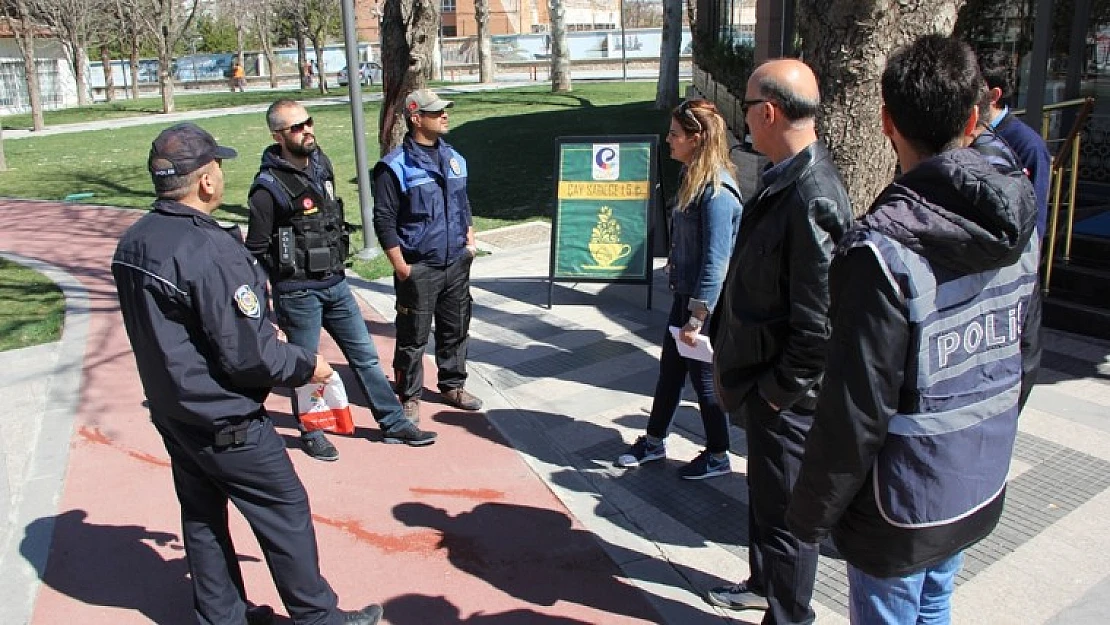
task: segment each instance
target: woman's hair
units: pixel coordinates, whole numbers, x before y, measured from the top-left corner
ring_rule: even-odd
[[[715,104],[706,100],[687,100],[674,109],[671,115],[687,135],[700,133],[702,140],[695,148],[692,158],[685,166],[685,174],[682,178],[677,198],[677,206],[683,211],[707,185],[712,185],[715,194],[721,190],[721,169],[726,170],[735,180],[739,175],[729,156],[728,129]]]

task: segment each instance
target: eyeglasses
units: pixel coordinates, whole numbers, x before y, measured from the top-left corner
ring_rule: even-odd
[[[436,118],[440,118],[444,117],[448,114],[447,109],[443,109],[438,111],[419,111],[421,115],[428,117]]]
[[[751,107],[763,103],[767,103],[771,100],[760,98],[756,98],[754,99],[747,99],[743,100],[741,106],[742,114],[746,115],[748,111]]]
[[[694,114],[691,109],[692,101],[687,100],[681,103],[678,108],[679,114],[692,121],[696,128],[696,132],[703,132],[703,127],[701,123]]]
[[[279,132],[284,131],[288,131],[294,134],[304,131],[306,127],[311,127],[314,125],[314,121],[312,117],[309,117],[301,122],[296,123],[284,128],[278,130]]]

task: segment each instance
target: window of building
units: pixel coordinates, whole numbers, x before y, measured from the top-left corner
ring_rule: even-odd
[[[441,0],[441,12],[446,13],[455,13],[457,10],[457,4],[456,0]]]

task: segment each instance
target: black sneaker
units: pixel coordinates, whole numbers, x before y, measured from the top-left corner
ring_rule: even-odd
[[[383,614],[383,608],[376,604],[372,604],[358,611],[340,611],[342,618],[342,622],[347,625],[376,625],[380,620]]]
[[[331,462],[338,459],[339,453],[333,444],[324,436],[306,436],[302,435],[301,441],[307,454],[314,459]]]
[[[423,446],[433,444],[437,438],[437,433],[422,430],[410,421],[401,421],[388,430],[383,432],[383,442],[389,444],[406,444],[412,446]]]
[[[710,604],[732,610],[768,610],[768,603],[766,597],[761,593],[755,592],[747,581],[738,584],[714,588],[707,592],[707,599]]]
[[[690,480],[700,480],[728,474],[731,473],[730,461],[726,453],[723,459],[717,459],[709,450],[704,450],[690,463],[679,469],[678,473],[683,479]]]

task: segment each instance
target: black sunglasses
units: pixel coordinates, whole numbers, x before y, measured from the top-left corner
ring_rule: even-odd
[[[289,131],[295,134],[303,131],[307,127],[312,127],[314,124],[312,116],[308,118],[301,122],[293,124],[278,131]]]
[[[692,101],[687,100],[681,103],[678,108],[678,113],[693,122],[697,129],[696,132],[703,132],[703,127],[701,123],[693,113],[691,109]]]
[[[741,106],[742,114],[746,115],[749,109],[753,106],[758,104],[770,102],[770,100],[761,98],[757,98],[753,99],[749,99],[743,100]]]

